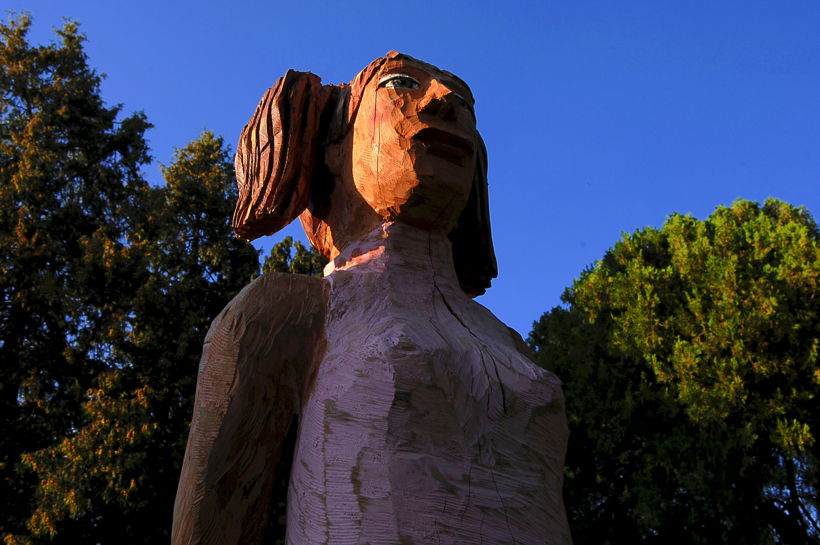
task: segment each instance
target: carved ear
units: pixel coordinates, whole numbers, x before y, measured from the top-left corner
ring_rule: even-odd
[[[236,152],[235,163],[239,197],[233,217],[233,227],[238,236],[250,240],[276,232],[296,218],[308,205],[311,195],[312,180],[318,160],[324,161],[324,157],[318,158],[317,152],[323,139],[323,113],[333,93],[333,86],[322,86],[320,78],[313,74],[289,70],[262,98],[254,114],[242,132]]]
[[[456,227],[450,232],[449,237],[452,243],[454,263],[461,288],[471,297],[481,295],[490,287],[492,278],[497,277],[497,265],[492,240],[488,201],[487,166],[487,154],[485,145],[479,134],[477,138],[478,148],[475,173],[470,195],[467,203],[457,222]]]

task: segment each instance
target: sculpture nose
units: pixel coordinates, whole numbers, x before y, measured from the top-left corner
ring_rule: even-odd
[[[424,96],[419,112],[424,113],[438,117],[446,121],[455,121],[457,115],[456,104],[454,104],[455,97],[453,91],[436,79],[432,79]]]

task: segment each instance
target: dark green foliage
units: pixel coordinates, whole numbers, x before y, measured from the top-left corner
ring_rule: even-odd
[[[818,350],[817,284],[820,267],[817,226],[807,211],[770,199],[763,206],[740,200],[728,208],[720,207],[705,221],[673,214],[660,230],[648,228],[626,236],[563,295],[567,308],[555,308],[537,322],[528,340],[542,365],[556,372],[564,382],[571,431],[565,493],[576,545],[595,543],[727,543],[817,543],[818,467],[820,424]]]
[[[221,139],[207,133],[177,153],[173,164],[165,169],[166,186],[151,189],[139,170],[149,159],[143,133],[149,126],[142,113],[119,120],[119,107],[107,108],[99,96],[99,78],[88,66],[76,25],[70,22],[58,33],[62,42],[37,48],[26,43],[29,20],[23,17],[1,27],[2,97],[0,101],[0,282],[4,304],[0,310],[0,398],[3,432],[0,442],[0,533],[6,543],[152,543],[169,541],[172,506],[186,437],[201,343],[210,321],[259,268],[257,251],[232,236],[229,221],[235,196],[231,161]]]
[[[68,23],[58,32],[60,42],[38,47],[26,42],[29,19],[24,16],[0,27],[0,291],[0,421],[0,534],[5,544],[66,543],[165,543],[169,541],[173,503],[188,430],[202,341],[212,319],[259,270],[258,252],[248,244],[233,237],[230,222],[236,195],[232,162],[221,138],[207,132],[175,154],[173,163],[163,169],[165,186],[152,188],[143,179],[140,169],[150,160],[143,133],[150,127],[142,113],[121,119],[119,107],[106,107],[100,96],[100,78],[88,65],[76,23]],[[274,270],[317,274],[323,264],[315,251],[297,245],[291,260],[289,238],[276,246],[265,266]]]
[[[301,274],[312,276],[322,276],[322,271],[328,260],[322,256],[313,248],[307,248],[299,241],[293,241],[292,237],[288,236],[273,246],[263,265],[263,272],[279,272]]]
[[[141,113],[118,121],[119,107],[107,108],[99,98],[99,78],[88,66],[76,25],[69,22],[59,33],[60,43],[34,48],[25,41],[30,22],[24,17],[0,26],[0,289],[2,300],[0,311],[0,409],[3,431],[0,443],[0,535],[23,533],[31,512],[40,512],[32,489],[37,480],[21,466],[22,455],[47,448],[68,435],[80,436],[79,431],[95,417],[86,404],[101,398],[94,392],[110,384],[105,377],[124,364],[113,351],[123,334],[119,326],[130,310],[120,294],[132,292],[139,286],[142,255],[129,249],[125,240],[135,224],[134,214],[148,190],[138,171],[149,158],[143,134],[149,125]],[[121,496],[129,487],[130,479],[124,482],[119,477],[99,492],[105,496]],[[47,535],[52,527],[51,521],[40,515],[31,525]],[[83,509],[83,499],[66,496],[67,510]],[[122,460],[126,466],[137,460]]]

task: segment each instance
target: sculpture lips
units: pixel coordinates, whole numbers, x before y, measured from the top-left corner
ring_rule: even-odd
[[[431,154],[458,166],[464,166],[464,160],[472,157],[474,148],[472,142],[448,132],[434,128],[426,128],[421,130],[413,136],[413,140],[419,143]]]

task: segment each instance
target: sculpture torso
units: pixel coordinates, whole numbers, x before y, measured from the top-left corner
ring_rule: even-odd
[[[559,381],[521,355],[509,330],[482,306],[469,299],[459,287],[452,265],[452,252],[446,237],[395,223],[344,252],[325,281],[331,284],[325,328],[327,350],[319,364],[317,375],[303,406],[289,493],[288,542],[301,544],[488,543],[544,544],[569,542],[568,535],[550,535],[562,527],[561,477],[566,427]]]

